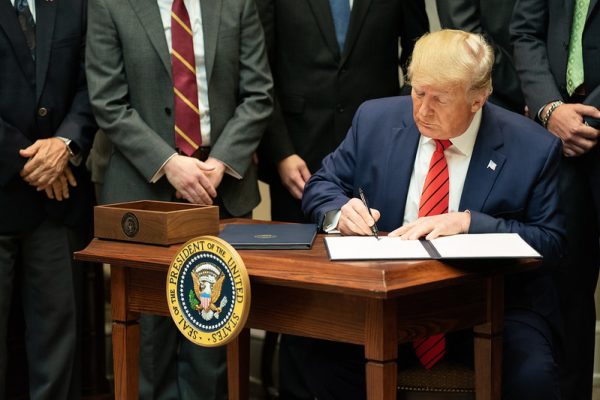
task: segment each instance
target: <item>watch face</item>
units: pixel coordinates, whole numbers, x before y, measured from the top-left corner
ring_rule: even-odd
[[[80,153],[80,149],[76,142],[75,142],[72,140],[70,140],[70,141],[67,145],[69,152],[71,156],[76,156]]]

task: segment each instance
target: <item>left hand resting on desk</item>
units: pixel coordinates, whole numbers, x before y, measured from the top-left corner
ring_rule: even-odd
[[[352,198],[344,205],[340,209],[341,212],[338,224],[338,228],[341,234],[346,235],[373,235],[371,228],[380,217],[380,212],[375,209],[371,209],[372,217],[370,216],[368,211],[362,201],[356,198]]]
[[[434,239],[440,236],[448,236],[468,232],[470,224],[470,214],[467,212],[454,212],[450,213],[432,216],[422,217],[411,223],[405,225],[391,232],[388,236],[399,236],[403,239],[415,240],[424,237],[428,240]]]

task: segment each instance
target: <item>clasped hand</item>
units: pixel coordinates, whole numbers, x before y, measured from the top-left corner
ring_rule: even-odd
[[[213,204],[213,200],[217,195],[216,189],[220,184],[225,171],[225,165],[220,161],[210,156],[204,163],[195,158],[181,155],[175,155],[165,164],[164,169],[165,174],[168,180],[176,190],[176,197],[184,199],[191,203],[209,205]]]
[[[56,138],[39,139],[28,147],[19,151],[20,155],[28,159],[20,174],[24,181],[33,186],[39,191],[44,190],[48,198],[60,201],[69,198],[69,185],[74,187],[77,186],[76,180],[68,165],[69,159],[69,155],[66,144],[60,139]]]

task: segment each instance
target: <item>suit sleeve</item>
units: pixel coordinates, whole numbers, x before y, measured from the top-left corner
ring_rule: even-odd
[[[122,154],[129,160],[148,182],[164,163],[175,151],[161,136],[150,128],[128,101],[128,94],[129,90],[123,62],[123,54],[121,46],[119,33],[103,0],[91,0],[89,4],[88,21],[88,30],[86,52],[86,67],[90,98],[93,110],[99,125]]]
[[[240,31],[239,58],[239,103],[235,110],[233,117],[229,120],[211,150],[211,155],[225,163],[241,175],[244,176],[252,160],[252,155],[257,148],[272,112],[272,88],[273,84],[267,57],[263,32],[257,11],[253,0],[245,0],[240,19],[241,27]]]
[[[560,141],[554,138],[550,150],[533,189],[522,219],[518,220],[495,217],[479,212],[471,211],[471,224],[468,233],[518,233],[522,238],[542,255],[547,265],[552,265],[560,260],[565,237],[563,216],[559,211],[558,182],[558,174],[561,160],[562,148]]]
[[[82,13],[84,20],[82,24],[83,29],[80,47],[80,67],[76,78],[78,83],[78,88],[68,113],[54,135],[73,140],[78,145],[82,152],[87,153],[91,148],[93,140],[97,127],[91,108],[85,73],[85,53],[87,9],[87,1],[81,1]]]
[[[361,105],[354,118],[350,131],[337,149],[324,158],[321,168],[310,178],[305,187],[302,199],[302,212],[321,228],[327,211],[338,210],[352,198],[356,169],[356,158],[359,146],[357,129],[362,109]]]
[[[513,45],[515,66],[519,75],[524,96],[532,116],[537,115],[538,110],[547,103],[562,98],[560,91],[551,71],[547,54],[547,23],[549,16],[549,5],[547,0],[518,0],[514,9],[510,29],[511,40]],[[559,42],[554,45],[563,45]]]
[[[19,155],[19,150],[27,147],[33,143],[21,132],[15,127],[5,122],[0,115],[0,187],[5,185],[16,175],[20,172],[27,160]]]

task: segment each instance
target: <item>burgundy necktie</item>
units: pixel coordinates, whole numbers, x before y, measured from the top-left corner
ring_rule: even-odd
[[[200,114],[198,106],[198,91],[193,43],[193,35],[189,16],[183,0],[174,0],[171,12],[172,56],[171,56],[175,98],[175,139],[176,147],[186,155],[191,156],[201,145]]]
[[[421,196],[419,207],[418,217],[442,214],[448,212],[449,196],[449,178],[447,162],[443,151],[452,145],[451,140],[435,140],[436,148],[431,158],[428,173],[426,177]],[[424,367],[428,369],[432,368],[444,355],[446,351],[445,346],[446,342],[444,334],[437,334],[432,336],[416,340],[412,343],[417,356]]]

